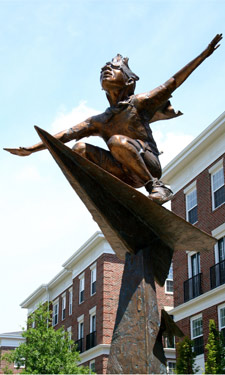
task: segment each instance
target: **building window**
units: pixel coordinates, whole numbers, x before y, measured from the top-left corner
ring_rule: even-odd
[[[53,304],[53,323],[52,321],[53,326],[57,325],[58,323],[58,317],[59,307],[59,303],[58,301],[54,303]]]
[[[95,264],[90,267],[91,273],[91,295],[94,295],[96,292],[96,264]]]
[[[78,323],[78,338],[79,340],[84,338],[84,315],[81,316],[77,319]]]
[[[194,350],[197,356],[204,353],[203,330],[202,319],[202,315],[201,315],[191,318],[191,338],[194,342]]]
[[[172,294],[173,292],[173,264],[172,262],[169,270],[169,273],[166,280],[165,287],[165,292],[169,294]]]
[[[222,159],[208,170],[211,175],[211,179],[212,199],[212,208],[213,210],[225,203],[225,193],[224,178],[223,159]]]
[[[174,362],[168,361],[167,364],[167,373],[168,375],[171,374],[175,374],[176,372],[175,373],[176,367],[176,363]]]
[[[219,329],[221,332],[223,336],[224,340],[224,346],[225,344],[225,304],[224,304],[218,307],[218,315],[219,325]]]
[[[191,273],[192,277],[198,275],[200,272],[200,253],[198,252],[191,256]]]
[[[164,336],[164,347],[167,348],[175,348],[175,339],[174,335],[171,339],[167,336]]]
[[[95,360],[91,360],[93,361],[90,361],[89,365],[90,373],[95,373],[96,372],[95,365]]]
[[[72,313],[72,309],[73,297],[73,291],[71,287],[69,290],[69,315],[73,314]]]
[[[72,327],[71,326],[67,328],[68,336],[69,340],[72,340]]]
[[[79,280],[80,278],[79,283],[79,303],[82,303],[84,300],[84,293],[85,283],[84,274],[83,274],[79,276]]]
[[[191,224],[195,224],[198,220],[197,200],[197,191],[195,188],[193,191],[186,195],[186,209],[187,215],[186,213],[187,219],[187,221],[191,223]]]
[[[62,320],[64,320],[66,315],[66,295],[65,293],[62,297]]]
[[[218,258],[219,262],[221,262],[225,260],[225,237],[224,237],[218,240]]]
[[[86,340],[86,350],[88,350],[97,345],[96,325],[96,305],[95,307],[90,310],[89,309],[90,323],[90,333],[87,335]]]
[[[77,347],[77,349],[81,354],[84,350],[83,340],[84,338],[84,315],[81,315],[81,316],[77,318],[78,326],[78,336],[77,334],[78,339],[75,343]]]

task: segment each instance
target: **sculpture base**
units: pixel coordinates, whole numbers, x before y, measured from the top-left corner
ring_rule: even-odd
[[[166,373],[165,366],[153,355],[153,350],[159,330],[160,324],[153,273],[151,269],[151,261],[148,249],[139,251],[136,255],[126,254],[126,258],[120,293],[119,303],[108,363],[107,373],[112,374],[150,374]]]

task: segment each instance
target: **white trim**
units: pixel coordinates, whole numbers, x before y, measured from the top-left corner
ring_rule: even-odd
[[[89,315],[97,314],[96,313],[96,306],[95,306],[89,310]]]
[[[94,270],[92,269],[97,268],[97,262],[93,263],[90,267],[90,270]]]
[[[194,316],[190,318],[190,324],[191,334],[191,338],[192,340],[196,338],[204,336],[203,335],[203,331],[202,334],[199,335],[194,337],[193,334],[193,321],[200,319],[202,320],[202,328],[203,326],[203,320],[202,313],[199,314]]]
[[[162,179],[165,184],[171,185],[174,194],[187,184],[187,182],[193,179],[209,166],[212,162],[224,154],[225,126],[225,111],[221,115],[202,132],[170,162],[163,168],[163,172]]]
[[[219,161],[208,169],[209,174],[214,174],[219,170],[222,168],[223,168],[223,159],[222,157]]]
[[[170,314],[174,316],[174,321],[176,322],[184,319],[200,312],[210,307],[224,302],[225,298],[225,284],[222,285],[203,294],[191,300],[176,307],[170,311]]]
[[[190,222],[189,220],[188,213],[196,207],[198,207],[198,199],[197,190],[196,186],[194,187],[193,187],[187,192],[186,192],[185,196],[185,200],[186,216],[186,221]],[[188,210],[188,199],[189,195],[193,193],[195,191],[196,193],[196,204],[190,208]],[[196,221],[190,224],[195,225],[198,221],[198,208],[197,211],[197,221]]]
[[[102,233],[98,231],[81,246],[62,266],[64,269],[59,272],[48,284],[42,284],[19,305],[23,308],[29,308],[29,314],[33,312],[37,307],[40,303],[44,303],[47,301],[52,300],[73,285],[73,279],[77,276],[82,272],[94,262],[103,254],[107,253],[111,254],[115,254],[108,242],[105,239]],[[63,282],[64,281],[63,285],[59,285]],[[57,290],[54,289],[58,286]],[[51,295],[49,296],[50,291]]]
[[[213,237],[217,238],[215,239],[220,239],[220,238],[225,236],[225,223],[223,223],[223,224],[216,228],[211,232]]]
[[[85,272],[84,272],[77,277],[80,279],[81,279],[85,277]]]
[[[211,196],[212,204],[212,208],[213,212],[215,210],[224,204],[225,202],[223,202],[219,205],[215,207],[215,195],[216,191],[217,191],[222,187],[223,187],[225,182],[224,179],[224,172],[223,165],[220,167],[215,169],[214,172],[211,173]],[[213,188],[213,176],[220,171],[221,170],[222,170],[223,178],[223,185],[222,185],[218,188],[215,190]],[[222,158],[221,160],[223,160]]]
[[[218,314],[218,323],[219,331],[223,328],[225,328],[225,324],[224,326],[221,326],[220,314],[220,310],[224,308],[225,308],[225,303],[223,303],[223,304],[218,306],[217,308]]]
[[[80,354],[81,361],[80,364],[87,362],[98,357],[102,355],[109,355],[110,349],[110,344],[100,344]]]
[[[197,182],[196,180],[189,185],[183,190],[183,193],[186,195],[190,193],[195,190],[197,190]]]
[[[77,318],[77,322],[80,323],[80,322],[84,321],[84,314],[83,314]]]

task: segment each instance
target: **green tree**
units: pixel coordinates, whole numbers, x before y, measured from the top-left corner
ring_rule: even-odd
[[[208,374],[224,374],[225,372],[225,350],[223,337],[221,333],[217,330],[216,325],[214,320],[210,320],[209,323],[209,332],[208,341],[206,345],[207,355],[207,359],[205,363],[205,373]]]
[[[176,374],[193,374],[199,371],[199,367],[197,367],[195,363],[195,359],[196,355],[193,349],[193,341],[191,340],[187,337],[184,338],[184,339],[177,344],[177,352],[176,371],[175,369]]]
[[[51,313],[48,309],[47,304],[40,306],[28,319],[27,330],[23,332],[22,336],[26,338],[26,342],[21,344],[20,346],[10,353],[4,354],[4,359],[9,363],[17,363],[18,368],[24,367],[22,371],[23,374],[87,374],[90,372],[88,367],[81,366],[77,367],[80,360],[79,354],[76,349],[76,346],[72,340],[70,340],[68,333],[63,331],[63,328],[56,330],[52,327],[51,320]],[[35,328],[32,328],[33,321],[35,324]]]

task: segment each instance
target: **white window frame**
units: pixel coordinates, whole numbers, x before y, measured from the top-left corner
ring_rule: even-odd
[[[64,319],[65,321],[66,315],[66,293],[64,293],[61,298],[62,298],[62,318],[61,316],[63,322]]]
[[[95,294],[96,294],[96,288],[97,272],[97,264],[95,263],[90,267],[91,275],[91,279],[90,290],[90,294],[91,296]],[[95,290],[93,294],[92,292],[92,285],[95,281]]]
[[[83,303],[84,302],[84,298],[85,282],[85,273],[82,273],[79,277],[79,304]],[[82,294],[83,291],[83,299],[81,298]]]
[[[190,318],[190,323],[191,335],[191,339],[194,340],[195,338],[202,337],[203,335],[203,319],[202,314],[199,314]],[[202,333],[200,335],[196,336],[193,335],[193,323],[196,319],[197,320],[200,319],[202,320]]]
[[[78,328],[78,340],[83,339],[84,339],[84,314],[83,314],[77,318]],[[81,331],[81,324],[83,324],[83,331]],[[82,336],[81,334],[82,332]]]
[[[216,238],[219,241],[221,238],[225,237],[225,223],[223,223],[223,224],[216,228],[212,231],[212,236]],[[214,245],[215,264],[219,263],[219,255],[218,242]]]
[[[90,328],[90,333],[92,333],[96,331],[96,325],[97,321],[96,320],[97,320],[96,311],[96,306],[93,307],[93,308],[89,310],[89,314]],[[93,317],[95,316],[95,329],[93,329]]]
[[[173,283],[173,278],[174,277],[170,278],[167,277],[165,284],[165,293],[168,294],[173,295],[174,294],[173,290],[172,292],[167,290],[167,281],[172,281]],[[173,270],[173,262],[171,262],[170,268],[171,270],[171,266]],[[169,274],[168,275],[169,277]]]
[[[73,290],[72,286],[69,290],[69,315],[72,315],[73,299]]]
[[[67,328],[68,336],[69,340],[72,340],[72,327],[71,326]]]
[[[194,275],[192,273],[192,262],[191,257],[199,252],[195,251],[192,251],[190,252],[188,251],[186,252],[188,256],[188,278],[192,278]],[[199,262],[199,273],[201,273],[201,255],[200,253]]]
[[[190,222],[189,221],[189,219],[188,215],[189,211],[190,211],[196,207],[198,207],[197,187],[196,179],[195,181],[186,188],[185,188],[183,192],[184,192],[185,196],[186,208],[186,221]],[[194,192],[195,190],[196,192],[196,200],[197,204],[190,208],[188,208],[188,196]],[[193,225],[197,223],[198,221],[198,211],[197,214],[197,221],[195,221],[194,223],[190,223]]]
[[[225,322],[223,326],[222,327],[221,322],[220,316],[222,308],[223,309],[225,309],[225,303],[222,303],[224,304],[218,306],[218,323],[219,331],[222,331],[220,330],[225,329]]]
[[[90,373],[95,372],[96,372],[96,368],[95,370],[92,370],[92,365],[94,364],[95,367],[95,360],[91,360],[89,363],[89,367]]]
[[[175,366],[176,368],[176,361],[175,361],[168,359],[167,364],[167,374],[169,374],[167,375],[172,374],[169,370],[169,363],[173,363]],[[175,372],[174,373],[175,375]]]
[[[59,322],[59,299],[57,299],[57,300],[53,302],[53,311],[52,316],[53,314],[52,322],[52,326],[56,326]],[[57,314],[57,321],[55,324],[55,317]],[[57,305],[57,313],[55,313],[55,308]]]
[[[214,165],[208,170],[210,175],[211,175],[211,191],[212,205],[212,209],[213,211],[219,207],[221,207],[225,202],[223,202],[219,205],[216,208],[215,206],[215,202],[214,193],[218,190],[223,186],[225,185],[225,180],[223,184],[224,185],[222,185],[214,191],[213,188],[213,176],[221,170],[221,169],[224,170],[223,165],[223,158],[222,158]],[[224,174],[223,175],[224,177]]]

